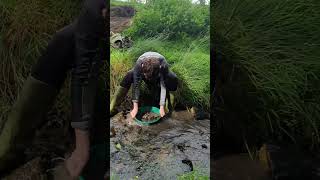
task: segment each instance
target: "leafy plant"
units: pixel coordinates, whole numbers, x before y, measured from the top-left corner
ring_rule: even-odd
[[[162,35],[166,35],[170,39],[175,39],[173,40],[182,39],[188,37],[194,37],[199,35],[204,32],[208,31],[209,25],[209,5],[198,5],[192,4],[192,0],[158,0],[156,1],[150,1],[142,8],[140,10],[134,18],[134,22],[132,26],[128,29],[126,33],[130,36],[137,37],[152,37]]]

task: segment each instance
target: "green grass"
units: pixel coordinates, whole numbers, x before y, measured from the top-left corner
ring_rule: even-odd
[[[196,169],[192,171],[178,176],[177,179],[178,180],[208,180],[210,179],[208,175],[204,175],[200,170]],[[111,175],[110,179],[113,180],[118,180],[120,179],[119,175],[111,173]],[[130,179],[135,180],[139,180],[140,178],[140,177],[136,176],[134,176],[134,177]],[[142,178],[144,177],[141,177],[141,179]]]
[[[135,10],[139,11],[142,7],[143,9],[143,4],[135,2],[128,2],[113,0],[111,0],[110,3],[110,7],[115,6],[130,6],[135,8]]]
[[[120,179],[119,175],[111,173],[110,180],[120,180]]]
[[[26,78],[29,74],[32,66],[37,60],[42,50],[43,50],[54,33],[65,25],[69,24],[78,13],[80,5],[80,1],[76,1],[60,0],[56,1],[50,0],[33,0],[29,1],[15,0],[5,0],[0,2],[0,16],[1,20],[0,25],[0,72],[0,91],[2,96],[0,98],[0,108],[1,112],[0,127],[4,121],[9,110],[17,97]],[[54,109],[63,106],[64,111],[68,111],[69,94],[67,90],[64,89],[56,102]]]
[[[195,105],[203,108],[209,110],[210,89],[209,85],[210,81],[210,61],[209,50],[205,48],[209,45],[208,38],[198,39],[188,43],[184,42],[177,42],[169,41],[160,36],[156,38],[140,39],[135,41],[133,47],[127,50],[121,50],[111,49],[111,71],[110,75],[111,85],[111,96],[128,70],[132,68],[139,56],[148,51],[155,51],[165,56],[170,65],[170,69],[175,73],[176,73],[180,81],[180,85],[178,90],[175,94],[179,103],[188,106],[193,106]]]
[[[319,59],[320,53],[320,36],[318,32],[320,25],[319,21],[320,15],[319,9],[320,5],[319,1],[310,0],[306,1],[295,0],[289,1],[263,0],[244,1],[238,0],[230,0],[226,1],[214,1],[211,16],[213,20],[211,32],[213,39],[212,43],[217,53],[223,57],[223,64],[231,64],[229,70],[234,64],[237,69],[241,69],[242,75],[236,81],[228,80],[226,84],[236,85],[241,83],[237,91],[250,90],[246,94],[238,97],[231,93],[222,95],[226,99],[231,98],[225,102],[224,106],[243,115],[241,120],[251,136],[262,135],[264,140],[270,139],[291,142],[314,149],[320,145],[319,131],[320,127],[320,76],[320,63]],[[254,94],[255,98],[254,103],[244,105],[244,98]],[[222,72],[225,76],[232,77],[225,68]],[[222,78],[221,74],[218,78]]]
[[[188,173],[178,176],[178,178],[176,179],[181,180],[208,180],[210,179],[208,175],[205,175],[198,170],[196,169]]]

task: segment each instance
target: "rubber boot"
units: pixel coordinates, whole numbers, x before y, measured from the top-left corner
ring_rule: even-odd
[[[115,93],[115,94],[111,102],[110,107],[110,115],[113,116],[118,113],[117,107],[121,104],[125,97],[128,91],[128,89],[120,86],[119,87]]]
[[[93,120],[90,132],[90,153],[89,160],[86,165],[81,175],[84,180],[103,180],[106,170],[107,172],[106,165],[107,152],[108,152],[107,148],[108,148],[105,137],[106,130],[108,130],[107,119],[109,117],[107,112],[105,110],[107,107],[106,101],[104,97],[110,96],[107,91],[107,87],[105,83],[105,79],[100,76],[97,90],[97,94],[94,106]]]
[[[16,166],[19,160],[23,160],[23,152],[27,146],[30,146],[31,141],[34,135],[35,130],[38,125],[44,120],[44,117],[49,109],[53,103],[56,96],[58,92],[56,88],[52,87],[45,83],[36,79],[29,75],[16,101],[8,115],[8,118],[4,125],[4,126],[0,135],[0,175],[4,171],[8,170]]]
[[[166,101],[165,110],[167,113],[172,112],[174,110],[175,106],[175,98],[173,93],[169,92],[169,97],[167,97]]]

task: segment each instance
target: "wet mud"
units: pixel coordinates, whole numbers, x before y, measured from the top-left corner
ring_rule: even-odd
[[[111,136],[110,143],[111,177],[115,179],[129,179],[138,176],[139,179],[177,179],[177,176],[181,175],[196,169],[209,176],[210,166],[210,120],[203,120],[199,121],[195,120],[192,114],[187,111],[181,111],[179,112],[174,112],[168,117],[164,118],[158,123],[154,125],[148,126],[128,125],[129,117],[123,112],[118,114],[111,119]]]
[[[249,155],[247,153],[243,153],[241,154],[232,154],[216,159],[213,163],[213,171],[214,177],[215,179],[228,180],[236,180],[234,179],[241,180],[271,180],[270,174],[266,171],[260,162],[256,160],[251,160]]]
[[[159,115],[154,113],[149,112],[144,114],[143,115],[141,120],[144,121],[151,121],[155,119],[158,119],[160,116]]]

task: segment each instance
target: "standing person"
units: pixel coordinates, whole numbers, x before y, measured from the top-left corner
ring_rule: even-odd
[[[123,79],[113,98],[111,102],[110,109],[111,117],[117,113],[117,108],[121,103],[126,95],[132,84],[132,97],[133,107],[130,113],[132,118],[136,116],[138,111],[140,94],[140,86],[143,80],[146,84],[148,89],[151,90],[153,98],[152,99],[152,105],[160,105],[160,114],[162,118],[166,114],[165,109],[169,110],[168,102],[166,105],[166,100],[169,91],[176,91],[178,84],[178,78],[173,72],[169,71],[168,64],[164,56],[156,52],[146,52],[139,57],[133,69],[128,72]],[[173,96],[170,92],[170,103],[173,104]]]
[[[11,111],[0,135],[0,172],[17,165],[12,163],[19,158],[25,149],[30,143],[36,127],[43,121],[43,117],[49,109],[53,102],[66,78],[68,70],[71,70],[71,92],[72,120],[71,125],[74,130],[75,136],[75,148],[70,157],[65,161],[65,166],[69,174],[73,179],[79,176],[89,160],[90,139],[94,132],[91,131],[94,124],[99,122],[93,122],[94,114],[93,114],[98,82],[99,70],[103,61],[107,59],[107,46],[108,30],[106,25],[107,19],[107,9],[105,0],[87,0],[83,2],[83,7],[79,16],[74,22],[57,32],[53,37],[37,62],[33,67],[30,75],[25,82],[21,92]]]

